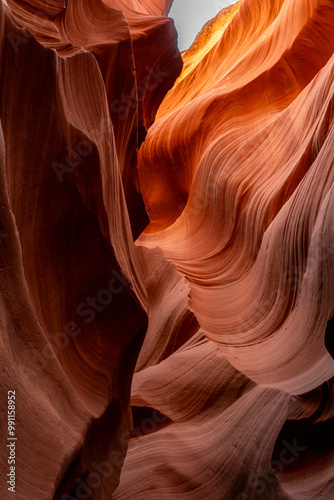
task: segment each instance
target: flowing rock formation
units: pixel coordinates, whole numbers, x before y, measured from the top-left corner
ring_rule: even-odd
[[[333,114],[334,82],[334,3],[330,0],[242,0],[225,9],[204,27],[191,48],[180,56],[173,22],[167,15],[173,0],[9,0],[1,2],[0,139],[0,223],[1,433],[7,442],[7,392],[13,390],[16,397],[16,497],[20,500],[52,499],[57,500],[203,500],[331,500],[334,494],[333,391],[334,371],[333,290],[334,248],[334,137]],[[6,476],[9,470],[7,446],[1,448],[2,498],[11,498]]]

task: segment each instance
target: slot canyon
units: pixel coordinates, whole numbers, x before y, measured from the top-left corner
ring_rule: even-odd
[[[1,499],[25,500],[334,500],[334,149],[334,0],[241,0],[233,4],[219,0],[204,0],[219,12],[202,27],[190,47],[180,52],[176,27],[170,12],[174,0],[0,0],[0,237]]]

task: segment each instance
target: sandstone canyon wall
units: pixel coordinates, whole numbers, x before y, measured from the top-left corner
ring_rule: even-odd
[[[202,29],[191,48],[180,55],[173,21],[167,16],[173,0],[0,0],[0,80],[0,218],[1,498],[28,500],[331,500],[334,496],[334,318],[334,111],[334,4],[332,0],[242,0],[222,11]]]

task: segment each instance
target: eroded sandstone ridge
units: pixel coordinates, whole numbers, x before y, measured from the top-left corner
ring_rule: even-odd
[[[180,56],[173,22],[167,15],[173,0],[2,0],[0,11],[0,168],[0,286],[1,432],[1,498],[12,498],[7,484],[8,462],[7,392],[15,390],[15,493],[17,500],[271,500],[331,500],[334,496],[334,408],[332,400],[334,369],[334,286],[334,133],[333,120],[334,70],[334,4],[332,0],[242,0],[223,10],[202,29],[192,47]]]

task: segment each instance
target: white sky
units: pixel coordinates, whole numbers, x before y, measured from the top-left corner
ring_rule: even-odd
[[[173,18],[178,32],[178,43],[180,51],[187,49],[193,42],[197,34],[208,20],[212,19],[218,12],[227,6],[236,2],[238,0],[174,0],[169,16]]]

